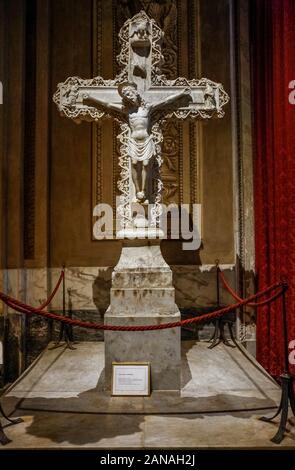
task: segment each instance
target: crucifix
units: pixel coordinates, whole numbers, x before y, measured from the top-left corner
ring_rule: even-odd
[[[149,17],[143,10],[132,18],[126,21],[118,34],[122,46],[118,59],[123,71],[112,80],[104,80],[101,76],[90,79],[82,79],[78,77],[70,77],[64,82],[58,84],[58,88],[53,98],[61,114],[78,122],[82,120],[97,121],[102,118],[114,118],[120,122],[120,133],[117,137],[121,143],[119,163],[121,170],[118,186],[121,194],[117,214],[120,218],[121,227],[116,237],[123,238],[132,235],[140,234],[152,238],[159,235],[159,224],[162,211],[161,200],[162,185],[160,170],[162,162],[161,153],[161,145],[162,139],[161,125],[167,118],[186,119],[208,119],[212,117],[224,117],[223,106],[228,102],[229,98],[222,85],[205,78],[189,80],[182,77],[169,81],[161,72],[161,65],[163,58],[161,51],[161,41],[163,33],[154,20]],[[134,216],[134,204],[149,207],[149,219]]]
[[[180,320],[180,313],[175,302],[175,293],[172,281],[172,271],[162,256],[160,244],[164,235],[161,228],[161,216],[163,208],[161,201],[162,182],[160,170],[162,162],[161,153],[162,134],[161,126],[165,119],[184,119],[189,118],[206,119],[223,116],[223,107],[229,99],[221,84],[203,78],[191,80],[180,78],[169,80],[161,72],[161,41],[163,33],[154,20],[143,11],[125,22],[118,35],[122,45],[118,60],[123,70],[113,80],[104,80],[101,76],[90,79],[71,77],[59,84],[54,99],[61,114],[78,122],[82,120],[95,121],[105,117],[116,119],[120,122],[120,132],[117,137],[120,143],[120,154],[118,163],[121,170],[118,186],[121,194],[116,216],[121,224],[115,236],[123,239],[120,259],[112,272],[112,286],[110,290],[110,304],[104,316],[104,323],[111,325],[148,325]],[[143,338],[141,331],[105,331],[104,337],[105,351],[105,388],[110,389],[112,381],[113,362],[146,362],[150,363],[153,390],[180,390],[180,371],[181,363],[180,340],[180,328],[151,332]]]

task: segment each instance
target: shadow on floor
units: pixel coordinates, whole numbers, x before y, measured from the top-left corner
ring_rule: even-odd
[[[203,419],[208,416],[230,416],[247,419],[258,414],[268,414],[273,411],[269,409],[262,411],[265,406],[269,406],[269,400],[254,398],[261,410],[247,410],[248,403],[255,397],[246,397],[227,394],[221,394],[211,397],[185,398],[181,399],[183,411],[178,411],[179,407],[175,401],[175,396],[165,401],[165,397],[150,396],[149,400],[138,397],[138,401],[132,398],[132,404],[128,398],[114,397],[104,398],[104,409],[99,412],[92,411],[85,412],[83,404],[91,402],[95,408],[95,402],[99,400],[97,389],[93,389],[82,393],[78,397],[66,398],[35,398],[25,399],[18,407],[14,414],[18,416],[32,417],[32,423],[27,425],[24,432],[35,438],[41,439],[40,446],[42,446],[42,439],[47,439],[56,444],[66,443],[79,446],[98,443],[106,439],[114,439],[114,446],[117,439],[126,446],[132,447],[134,441],[139,444],[140,436],[144,429],[145,418],[149,415],[156,415],[160,418],[165,416],[168,420],[167,425],[169,427],[169,418],[177,417],[188,420]],[[235,409],[221,412],[209,411],[213,403],[224,409],[235,403]],[[116,412],[116,399],[120,404]],[[237,403],[239,406],[241,411],[237,411]],[[125,412],[123,407],[125,399]]]
[[[141,442],[145,429],[145,423],[146,419],[151,413],[142,414],[130,413],[118,414],[110,412],[106,409],[104,413],[89,413],[77,412],[73,413],[58,411],[53,412],[33,410],[29,412],[24,410],[18,409],[16,415],[24,417],[25,422],[32,419],[31,423],[25,427],[24,433],[32,437],[38,439],[38,447],[46,446],[46,440],[59,445],[81,446],[98,444],[100,446],[104,446],[104,440],[106,440],[107,445],[132,448],[144,445]],[[170,423],[175,426],[175,419],[182,419],[182,425],[186,425],[183,420],[202,420],[209,417],[225,417],[226,420],[230,416],[240,421],[241,418],[249,421],[260,414],[271,414],[272,410],[259,411],[257,410],[245,410],[240,412],[232,411],[219,413],[215,412],[209,413],[177,413],[168,415],[164,413],[158,414],[154,417],[161,426],[162,420],[165,419],[165,428],[169,429]],[[236,398],[235,396],[223,394],[212,398],[216,400],[229,401]],[[67,408],[65,405],[67,401],[80,400],[78,399],[61,399],[59,405]],[[266,429],[276,429],[277,423],[265,424]],[[290,439],[295,440],[293,429],[287,433]],[[249,397],[240,397],[241,401],[246,401]],[[293,427],[295,423],[290,420],[289,427]],[[232,432],[235,424],[231,421]],[[262,408],[265,400],[261,400]],[[208,399],[205,398],[200,400],[204,402]],[[162,435],[158,435],[160,441]],[[219,432],[217,428],[215,432]]]

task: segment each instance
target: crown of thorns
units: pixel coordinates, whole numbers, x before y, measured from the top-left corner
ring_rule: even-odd
[[[135,83],[131,82],[125,82],[118,85],[118,93],[119,93],[121,97],[122,95],[123,89],[129,87],[130,87],[137,91],[137,85]]]

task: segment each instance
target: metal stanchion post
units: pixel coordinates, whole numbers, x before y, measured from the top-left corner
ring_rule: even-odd
[[[1,416],[5,419],[12,425],[17,424],[22,422],[24,421],[20,418],[17,418],[13,419],[9,418],[5,413],[0,402],[0,418]],[[12,441],[7,437],[5,433],[2,425],[0,420],[0,443],[3,445],[9,444],[8,443]]]
[[[212,344],[207,348],[212,349],[216,346],[216,345],[220,343],[220,318],[216,319],[215,324],[214,331],[212,336],[210,339],[210,343],[212,340]],[[218,310],[220,305],[219,278],[219,260],[215,260],[216,272],[216,304]]]
[[[278,430],[274,437],[270,440],[278,445],[282,440],[283,440],[288,418],[289,401],[294,417],[295,415],[295,400],[293,384],[294,380],[293,376],[290,374],[290,370],[288,356],[289,351],[288,350],[287,322],[286,299],[286,292],[288,288],[287,282],[283,284],[282,306],[283,333],[284,353],[284,372],[280,375],[281,383],[281,398],[279,406],[275,414],[271,417],[260,417],[261,421],[270,422],[275,418],[281,413],[280,422]]]
[[[74,343],[73,335],[72,326],[61,322],[58,340],[56,342],[54,348],[59,347],[64,337],[64,339],[68,348],[72,350],[73,350],[77,349],[73,347],[73,341]],[[66,316],[66,295],[65,274],[65,265],[63,265],[64,274],[62,284],[62,308],[63,316]]]
[[[230,344],[228,340],[225,336],[225,330],[224,332],[225,322],[224,318],[217,318],[215,322],[215,326],[214,333],[210,339],[210,343],[212,340],[212,344],[207,349],[212,349],[216,346],[222,342],[227,346],[234,347],[234,345]],[[220,283],[219,274],[220,270],[219,265],[219,260],[215,260],[216,270],[216,304],[217,310],[221,307],[220,299]],[[230,321],[227,321],[227,323],[232,341],[235,342]]]

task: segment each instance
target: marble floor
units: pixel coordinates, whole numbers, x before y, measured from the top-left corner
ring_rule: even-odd
[[[12,442],[0,449],[35,448],[97,448],[101,449],[144,448],[295,448],[295,421],[290,416],[286,437],[279,446],[269,441],[277,429],[276,424],[263,423],[258,417],[273,413],[280,397],[280,391],[277,385],[255,361],[242,349],[220,346],[208,351],[208,342],[183,341],[182,346],[182,389],[180,395],[172,392],[157,392],[148,397],[112,397],[103,390],[103,373],[104,355],[103,342],[79,343],[75,352],[63,347],[52,350],[47,349],[16,383],[8,389],[2,402],[7,413],[22,417],[23,422],[13,426],[5,426],[5,432]]]

